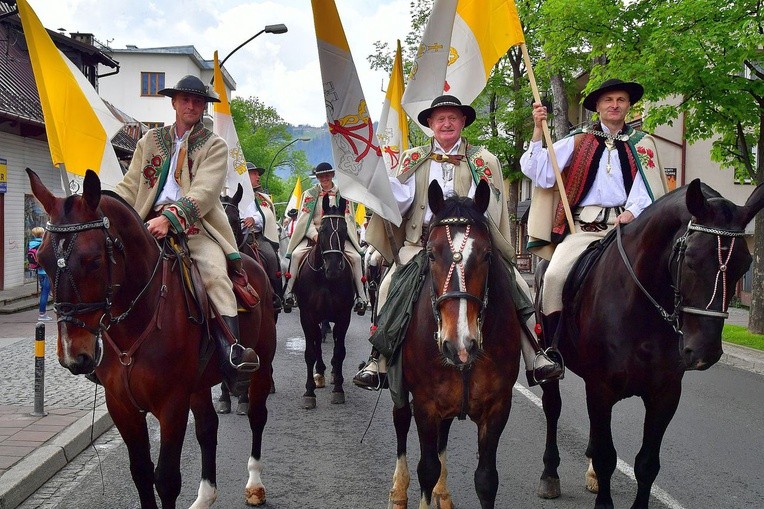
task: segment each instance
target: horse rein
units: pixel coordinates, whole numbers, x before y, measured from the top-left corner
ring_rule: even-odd
[[[745,231],[730,230],[708,227],[697,224],[690,220],[684,234],[676,240],[669,263],[669,269],[674,281],[674,311],[670,314],[654,299],[639,281],[622,246],[621,229],[617,225],[617,245],[622,259],[632,278],[638,287],[658,311],[662,318],[670,324],[678,335],[683,335],[680,322],[680,312],[725,320],[730,315],[726,310],[728,306],[726,289],[727,277],[726,271],[733,252],[735,238],[745,236]],[[694,231],[715,235],[717,239],[717,260],[719,264],[714,284],[714,291],[705,309],[688,306],[682,306],[681,285],[681,266],[683,262],[689,236]],[[718,311],[709,309],[716,296],[720,278],[722,287],[722,311]],[[723,256],[722,237],[731,237],[726,260]]]
[[[445,228],[452,259],[441,295],[437,297],[437,289],[434,281],[431,277],[431,299],[433,312],[438,326],[434,336],[435,341],[440,345],[443,340],[440,334],[441,321],[440,307],[444,301],[452,299],[472,300],[479,305],[479,315],[477,321],[477,346],[482,349],[482,326],[484,315],[488,302],[488,286],[489,278],[486,277],[484,289],[482,298],[467,292],[463,252],[470,235],[470,230],[473,223],[470,219],[460,217],[444,218],[430,227],[430,233],[434,227],[444,226]],[[455,248],[451,232],[451,225],[467,226],[459,249]],[[459,285],[459,291],[447,291],[455,268],[457,272]]]

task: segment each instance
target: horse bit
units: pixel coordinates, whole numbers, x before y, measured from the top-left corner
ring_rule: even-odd
[[[480,309],[477,321],[477,346],[482,349],[483,338],[482,333],[482,325],[488,298],[488,276],[485,280],[485,285],[482,299],[468,292],[466,286],[466,281],[463,252],[469,238],[472,221],[462,217],[454,217],[441,220],[432,226],[445,226],[448,242],[452,257],[451,264],[443,286],[442,294],[438,297],[434,281],[431,277],[431,299],[433,311],[438,326],[434,336],[435,341],[440,345],[443,340],[440,334],[442,320],[439,309],[443,302],[450,299],[462,299],[476,301]],[[459,249],[455,249],[450,227],[452,225],[467,225]],[[459,285],[459,291],[447,291],[455,268],[457,272]]]
[[[663,319],[670,323],[677,334],[682,335],[679,313],[683,312],[689,314],[725,319],[729,316],[727,310],[727,268],[733,252],[735,238],[745,236],[745,231],[728,230],[695,224],[691,219],[684,234],[676,240],[671,257],[669,261],[670,271],[674,280],[674,311],[670,314],[652,297],[639,281],[633,270],[622,245],[620,228],[616,228],[619,252],[632,278],[643,293],[658,311]],[[681,266],[683,262],[689,235],[694,231],[715,235],[717,239],[717,260],[719,264],[715,278],[713,293],[708,303],[704,309],[688,306],[682,306],[681,285]],[[722,290],[722,310],[718,311],[709,309],[716,297],[720,279]],[[731,237],[726,258],[723,254],[722,237]]]

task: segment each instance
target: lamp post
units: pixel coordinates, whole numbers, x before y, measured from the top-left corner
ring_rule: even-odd
[[[263,33],[268,33],[279,34],[286,33],[288,30],[285,24],[276,24],[274,25],[267,25],[261,30],[238,46],[225,57],[218,65],[222,68],[227,59],[233,55],[237,51],[244,46]]]
[[[273,165],[278,155],[284,150],[291,145],[299,141],[310,141],[310,138],[296,138],[291,141],[279,149],[276,153],[272,159],[268,168],[268,174],[265,185],[266,192],[270,192],[269,183],[272,172]]]

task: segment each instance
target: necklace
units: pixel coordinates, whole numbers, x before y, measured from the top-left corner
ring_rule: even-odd
[[[619,133],[615,134],[615,135],[596,130],[586,125],[581,131],[587,134],[591,134],[605,139],[605,146],[607,150],[607,159],[606,170],[609,175],[612,169],[611,162],[611,153],[615,148],[615,140],[626,142],[630,139],[630,135]]]
[[[454,164],[450,162],[442,162],[443,179],[446,184],[452,180],[453,180],[454,174]]]

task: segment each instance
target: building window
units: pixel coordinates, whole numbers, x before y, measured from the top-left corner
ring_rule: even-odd
[[[164,88],[165,77],[165,73],[161,72],[141,72],[141,96],[159,96],[158,91]]]
[[[158,127],[162,127],[166,124],[163,122],[143,122],[143,124],[147,126],[150,130],[151,129]]]

